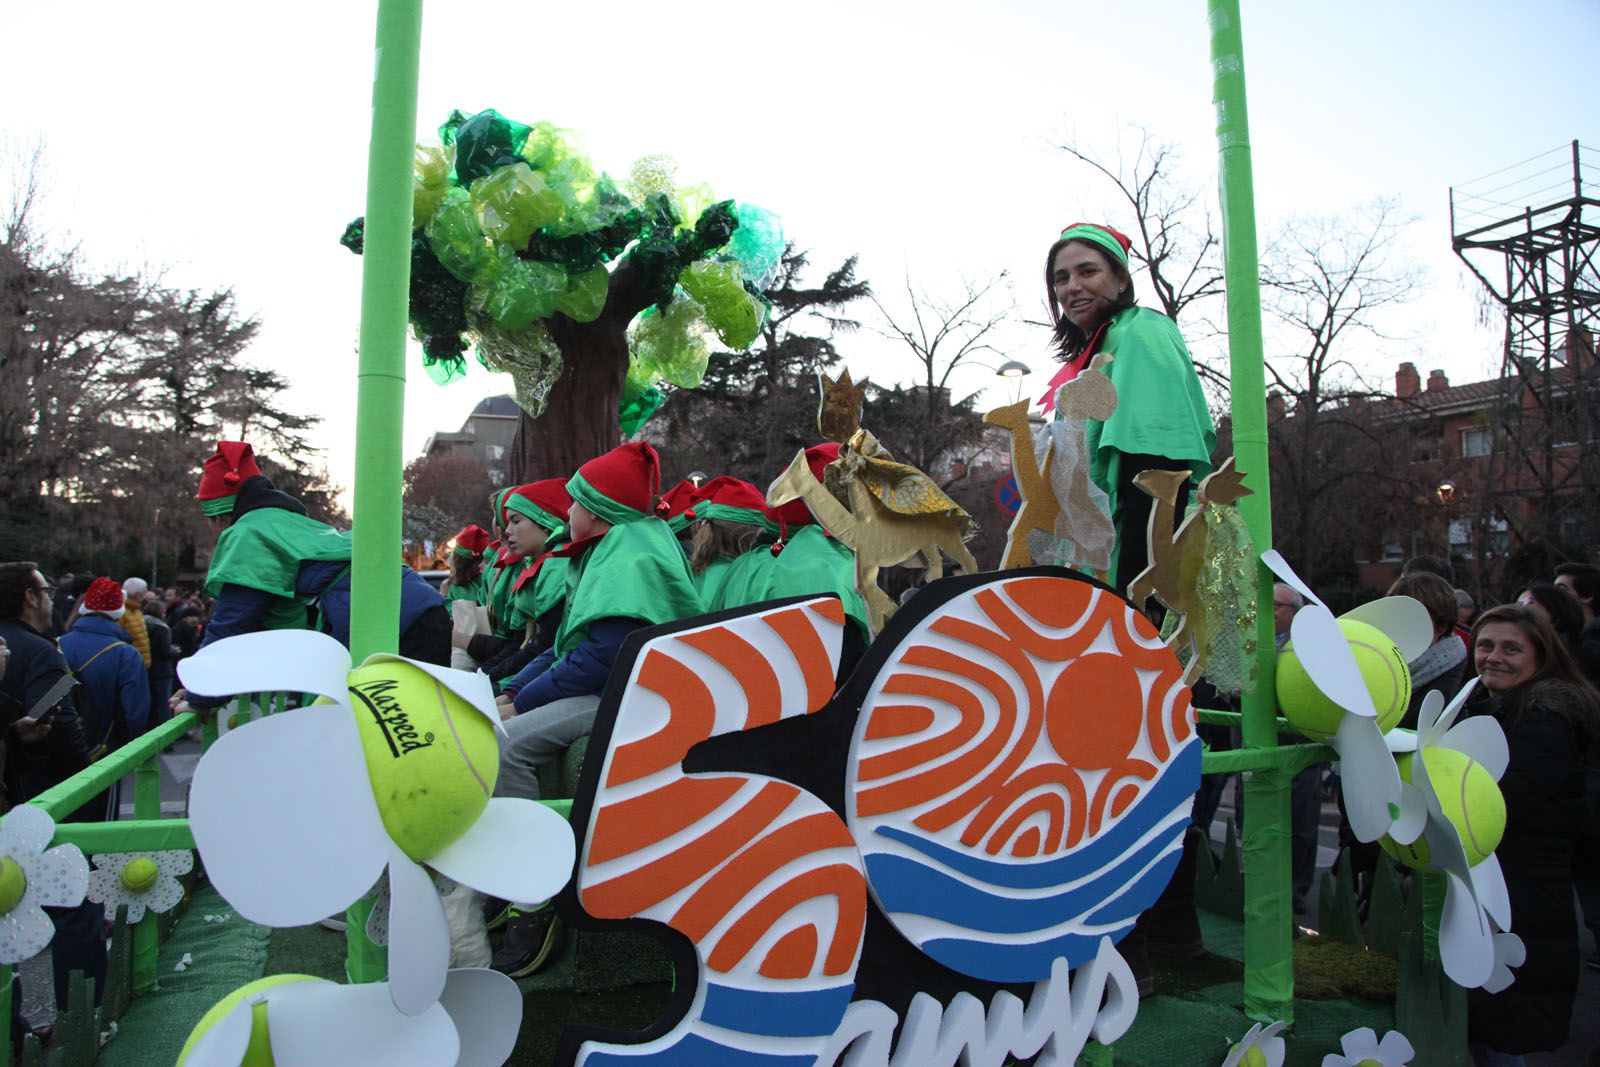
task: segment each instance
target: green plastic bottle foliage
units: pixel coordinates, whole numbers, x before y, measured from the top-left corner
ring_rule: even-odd
[[[732,349],[739,350],[749,347],[759,335],[766,309],[764,305],[746,291],[741,267],[736,260],[702,260],[687,267],[680,277],[680,286],[703,307],[705,317],[723,343]]]
[[[704,333],[706,326],[704,310],[696,300],[681,292],[668,303],[648,310],[637,318],[631,327],[629,336],[633,367],[643,376],[664,381],[681,388],[696,388],[702,380],[709,360],[709,346]]]

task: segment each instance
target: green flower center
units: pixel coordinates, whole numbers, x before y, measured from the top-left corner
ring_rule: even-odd
[[[24,896],[27,885],[26,877],[20,865],[10,857],[0,857],[0,914],[7,914],[15,908]]]
[[[1384,1067],[1381,1061],[1370,1058],[1364,1058],[1356,1063],[1353,1067]]]
[[[1253,1046],[1245,1052],[1240,1062],[1240,1067],[1267,1067],[1268,1062],[1265,1052],[1259,1047]]]
[[[127,863],[120,874],[121,884],[129,891],[135,893],[144,893],[154,886],[159,876],[159,871],[153,859],[146,856],[140,856]]]

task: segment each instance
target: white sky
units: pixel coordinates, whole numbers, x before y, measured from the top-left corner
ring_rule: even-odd
[[[892,305],[906,273],[935,294],[1009,270],[1020,316],[1041,317],[1043,253],[1062,224],[1103,215],[1107,192],[1051,145],[1065,134],[1109,146],[1124,123],[1141,123],[1180,145],[1189,177],[1213,185],[1215,154],[1205,0],[993,2],[606,3],[433,0],[425,9],[418,135],[429,142],[450,110],[491,107],[522,121],[549,120],[579,132],[597,165],[623,177],[635,157],[665,150],[677,160],[680,180],[774,210],[820,272],[858,251],[861,272]],[[345,223],[362,212],[375,2],[285,0],[272,4],[7,0],[0,6],[0,128],[14,138],[45,137],[52,175],[43,218],[102,264],[165,266],[169,282],[197,288],[230,287],[265,326],[249,357],[284,370],[296,383],[289,402],[325,418],[319,440],[334,479],[348,487],[352,474],[360,261],[336,243]],[[1381,382],[1403,358],[1468,382],[1494,373],[1501,332],[1476,326],[1475,286],[1450,251],[1448,188],[1577,139],[1600,148],[1600,107],[1591,85],[1600,21],[1596,0],[1536,0],[1520,5],[1463,0],[1244,1],[1243,13],[1258,217],[1263,236],[1288,212],[1333,213],[1378,195],[1396,195],[1417,218],[1406,251],[1428,271],[1427,293],[1389,324],[1409,340],[1348,354]],[[422,372],[418,354],[409,362],[405,440],[408,459],[434,430],[455,429],[479,397],[508,387],[476,366],[467,380],[440,390]],[[906,379],[913,368],[893,345],[865,332],[841,343],[851,370],[884,382]],[[1008,331],[1005,353],[1048,373],[1042,328]],[[970,390],[998,381],[977,369],[959,383]]]

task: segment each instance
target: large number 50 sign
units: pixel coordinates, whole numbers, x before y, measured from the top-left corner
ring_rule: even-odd
[[[1112,591],[1064,571],[1042,570],[956,579],[933,587],[894,619],[838,697],[834,690],[845,618],[833,598],[791,602],[653,636],[634,655],[624,688],[602,708],[573,821],[580,838],[576,901],[595,920],[645,920],[677,930],[692,945],[698,968],[692,999],[674,1027],[642,1045],[585,1041],[574,1054],[582,1065],[829,1062],[853,1041],[852,1062],[887,1061],[897,1013],[855,995],[870,896],[898,934],[939,966],[986,983],[1038,983],[1028,1008],[1004,991],[984,1006],[964,992],[946,1007],[920,993],[907,1009],[893,1063],[951,1062],[964,1050],[975,1063],[1010,1055],[1068,1062],[1090,1033],[1109,1041],[1130,1023],[1136,1002],[1124,964],[1111,946],[1160,893],[1176,864],[1201,761],[1179,663],[1147,621]],[[791,782],[745,772],[687,773],[682,764],[694,746],[718,737],[782,745],[785,734],[760,728],[813,714],[842,699],[856,705],[840,812]]]

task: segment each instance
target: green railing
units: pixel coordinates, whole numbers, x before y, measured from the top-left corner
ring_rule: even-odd
[[[196,847],[187,817],[164,818],[161,813],[160,756],[167,747],[184,738],[199,722],[203,752],[219,737],[218,716],[208,716],[202,721],[195,713],[184,713],[159,726],[27,802],[58,820],[51,846],[70,843],[79,847],[86,857],[104,853],[190,849]],[[131,939],[129,992],[136,997],[157,987],[158,916],[148,909],[138,922],[125,927]],[[132,773],[135,782],[132,820],[63,823],[58,821]],[[0,1067],[12,1064],[10,1032],[13,967],[0,965]],[[288,708],[286,693],[260,695],[261,714],[277,714]],[[570,817],[571,799],[554,799],[541,802],[564,817]],[[236,716],[246,713],[250,702],[241,697],[226,714]]]

